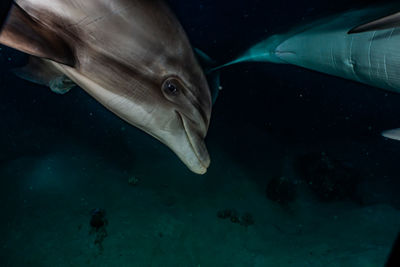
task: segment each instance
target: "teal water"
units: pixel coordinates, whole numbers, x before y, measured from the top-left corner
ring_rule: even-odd
[[[382,129],[399,127],[400,96],[356,83],[290,66],[251,62],[229,67],[221,73],[222,90],[213,108],[213,116],[206,142],[212,159],[211,167],[204,176],[194,175],[164,145],[122,121],[77,87],[64,96],[54,94],[47,88],[24,81],[12,75],[9,70],[24,63],[26,56],[2,46],[0,61],[3,70],[0,74],[1,147],[0,154],[0,199],[2,214],[0,222],[0,266],[268,266],[383,266],[400,228],[400,207],[398,171],[399,143],[380,137]],[[341,11],[347,8],[347,1],[338,1],[336,5],[314,1],[305,3],[262,3],[258,1],[238,1],[229,5],[207,1],[182,2],[173,0],[172,5],[194,44],[219,62],[228,62],[256,43],[285,28],[322,15],[327,9]],[[91,222],[95,208],[105,209],[104,225],[94,228]]]

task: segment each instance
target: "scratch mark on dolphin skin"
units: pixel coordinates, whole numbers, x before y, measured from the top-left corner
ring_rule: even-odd
[[[296,53],[291,51],[276,51],[275,53],[279,55],[282,54],[289,54],[296,55]]]
[[[388,39],[389,40],[390,40],[395,30],[395,29],[394,27],[391,31],[390,35]]]
[[[369,72],[368,70],[369,78],[371,81],[372,79],[371,73],[372,67],[371,60],[371,56],[372,42],[373,42],[376,35],[376,30],[375,32],[374,30],[373,35],[369,42],[368,55],[368,66]]]
[[[349,59],[348,63],[350,67],[355,78],[359,81],[361,81],[361,80],[358,75],[355,68],[355,61],[353,59],[353,52],[354,44],[353,46],[354,38],[356,37],[352,36],[351,35],[351,39],[349,53]]]
[[[386,83],[387,83],[389,87],[394,88],[395,88],[395,87],[391,85],[387,69],[387,61],[386,59],[387,55],[385,51],[384,56],[384,68]],[[392,37],[395,30],[395,28],[392,28],[392,29],[389,35],[388,40],[389,41]]]
[[[386,53],[385,55],[384,53],[384,69],[386,81],[390,87],[388,72],[387,71]]]
[[[333,67],[336,71],[337,67],[336,62],[334,57],[333,54],[333,48],[331,45],[330,50],[330,54],[331,62],[333,66]]]
[[[100,21],[105,18],[105,16],[101,16],[99,17],[98,17],[87,23],[86,26],[88,26],[99,21]]]
[[[74,27],[79,25],[84,22],[88,17],[89,19],[89,16],[85,16],[85,17],[78,21],[78,22],[66,25],[66,27]]]

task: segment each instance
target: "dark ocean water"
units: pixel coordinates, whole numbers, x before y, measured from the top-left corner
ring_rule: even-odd
[[[26,55],[3,46],[0,52],[0,184],[0,205],[2,212],[0,223],[0,266],[319,266],[383,266],[393,241],[400,229],[400,179],[399,174],[400,142],[388,140],[380,135],[383,130],[400,127],[400,95],[292,66],[263,63],[245,63],[229,67],[221,73],[222,90],[214,107],[207,143],[213,162],[207,174],[200,176],[190,173],[174,154],[157,141],[120,120],[80,89],[75,88],[65,95],[56,95],[47,88],[17,78],[9,71],[26,63]],[[221,64],[233,59],[252,45],[272,34],[281,32],[302,23],[357,7],[362,7],[374,1],[263,1],[257,0],[235,1],[189,1],[171,0],[170,4],[187,32],[192,44]],[[107,218],[106,235],[93,230],[90,222],[95,208],[105,209]],[[127,181],[134,176],[139,183],[134,186]],[[231,216],[226,220],[221,219],[226,212]]]
[[[382,175],[389,180],[395,195],[400,186],[397,170],[397,143],[378,136],[383,130],[397,128],[399,121],[397,114],[400,114],[399,95],[342,79],[317,73],[294,66],[263,63],[245,63],[226,69],[222,74],[222,84],[224,88],[214,108],[212,128],[225,123],[227,131],[223,134],[228,138],[232,136],[236,141],[236,146],[227,145],[226,149],[243,164],[250,169],[263,169],[263,162],[259,160],[261,151],[265,152],[268,148],[255,151],[254,147],[260,146],[258,138],[253,138],[253,132],[246,129],[254,128],[274,137],[284,149],[299,146],[320,150],[325,150],[329,146],[333,153],[338,153],[338,158],[351,162],[364,172],[364,176],[382,181]],[[171,1],[195,46],[205,51],[213,58],[222,63],[232,60],[252,45],[273,34],[284,32],[294,26],[348,10],[384,2],[382,1],[336,1],[327,3],[319,1],[274,1],[235,1],[228,5],[223,2],[203,1],[197,6],[192,2],[183,4],[178,1]]]

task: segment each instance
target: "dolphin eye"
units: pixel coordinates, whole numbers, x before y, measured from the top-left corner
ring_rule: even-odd
[[[168,96],[177,96],[180,92],[180,85],[179,81],[178,81],[174,78],[169,78],[171,79],[167,79],[163,84],[162,89]]]

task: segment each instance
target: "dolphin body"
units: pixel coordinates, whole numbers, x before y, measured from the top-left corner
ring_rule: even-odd
[[[166,145],[194,172],[200,174],[205,173],[210,163],[210,159],[204,141],[209,125],[212,105],[210,92],[206,78],[194,54],[184,30],[166,4],[161,0],[15,0],[0,34],[0,43],[32,55],[29,65],[16,73],[22,77],[32,81],[50,86],[56,92],[64,93],[77,84],[116,115],[151,135]]]
[[[260,42],[246,51],[243,55],[219,68],[242,62],[249,62],[253,61],[286,64],[291,64],[324,73],[348,79],[395,92],[400,92],[400,28],[392,28],[379,31],[370,31],[357,34],[348,34],[349,30],[359,25],[393,11],[393,6],[384,7],[355,10],[313,22],[307,25],[296,28],[287,33],[274,35]]]
[[[274,35],[256,44],[234,60],[213,70],[218,70],[225,67],[242,62],[250,62],[254,61],[296,65],[308,69],[351,80],[395,92],[400,93],[400,13],[393,14],[393,10],[400,10],[400,4],[387,5],[389,6],[374,7],[358,10],[349,11],[341,14],[318,20],[309,24],[295,28],[287,33]],[[400,128],[382,132],[383,136],[400,141]]]

